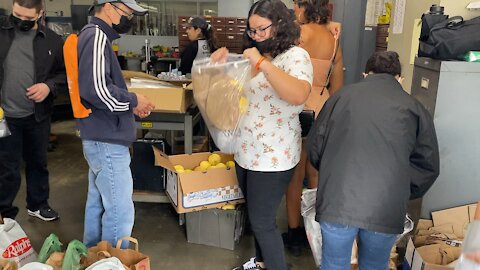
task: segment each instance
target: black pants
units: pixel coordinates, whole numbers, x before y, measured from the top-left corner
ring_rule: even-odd
[[[34,115],[31,116],[23,118],[6,118],[7,123],[12,135],[4,138],[0,138],[0,211],[3,217],[15,218],[18,213],[19,209],[13,206],[14,200],[19,190],[21,183],[20,165],[22,157],[25,163],[25,172],[27,187],[27,208],[33,211],[37,210],[48,205],[49,189],[49,174],[47,168],[47,152],[50,128],[50,118],[41,122],[37,122]]]
[[[265,262],[266,268],[270,270],[286,270],[287,268],[285,259],[283,242],[280,234],[277,229],[276,220],[276,213],[283,196],[293,175],[294,169],[282,172],[257,172],[244,169],[236,165],[236,171],[239,184],[245,196],[247,205],[248,213],[251,225],[255,238],[256,255],[257,261]]]

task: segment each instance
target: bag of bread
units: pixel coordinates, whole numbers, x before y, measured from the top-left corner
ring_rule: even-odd
[[[225,153],[234,153],[235,149],[235,141],[237,129],[243,117],[247,112],[249,103],[245,95],[251,75],[251,69],[249,61],[244,59],[242,55],[233,54],[229,54],[226,63],[214,63],[208,58],[194,61],[192,69],[192,78],[194,98],[207,125],[210,133],[215,143],[220,150]]]

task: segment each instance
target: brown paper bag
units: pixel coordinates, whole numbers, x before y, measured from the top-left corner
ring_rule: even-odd
[[[0,269],[3,270],[18,270],[18,266],[15,262],[3,260],[0,260]]]
[[[108,241],[103,241],[97,244],[96,246],[89,248],[87,258],[85,263],[87,267],[99,260],[105,258],[107,253],[113,257],[118,258],[121,262],[132,270],[150,270],[150,261],[149,257],[139,252],[138,245],[138,240],[130,237],[126,237],[118,241],[116,247],[112,247]],[[120,249],[123,240],[129,241],[135,244],[134,249]]]
[[[53,252],[45,263],[46,264],[52,266],[54,270],[60,270],[62,266],[65,254],[66,253],[60,252]]]

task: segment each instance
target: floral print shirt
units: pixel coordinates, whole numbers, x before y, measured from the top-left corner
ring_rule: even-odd
[[[235,157],[237,164],[243,168],[254,171],[265,171],[269,172],[289,170],[296,166],[300,159],[301,145],[301,129],[299,119],[299,114],[303,109],[304,105],[292,105],[281,99],[261,71],[249,82],[250,88],[245,92],[249,103],[248,111],[240,123],[237,134],[237,140],[238,145]],[[304,49],[294,46],[272,60],[272,64],[294,77],[312,83],[313,75],[313,69],[309,55]]]

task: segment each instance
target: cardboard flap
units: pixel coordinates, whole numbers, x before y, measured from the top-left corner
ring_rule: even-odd
[[[144,72],[134,71],[126,70],[122,70],[122,74],[124,78],[124,79],[139,78],[149,79],[153,80],[160,81],[160,79],[154,76],[147,74]]]
[[[479,204],[475,204],[469,205],[469,210],[470,222],[473,222],[475,220],[480,220],[480,202],[477,203]]]
[[[168,156],[156,147],[152,146],[153,148],[155,159],[155,166],[160,166],[165,168],[171,171],[175,172],[175,169],[173,165],[170,161]]]
[[[204,190],[220,188],[229,186],[233,186],[238,185],[236,177],[234,168],[219,168],[215,169],[210,169],[204,172],[199,171],[195,171],[190,173],[185,174],[179,174],[179,180],[181,188],[185,194]]]
[[[432,212],[432,216],[433,222],[436,227],[448,224],[452,224],[453,228],[453,232],[458,238],[463,238],[467,227],[470,222],[469,210],[468,206],[460,206],[462,207],[457,207],[439,211]]]

